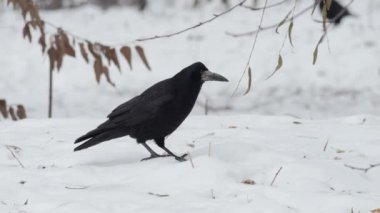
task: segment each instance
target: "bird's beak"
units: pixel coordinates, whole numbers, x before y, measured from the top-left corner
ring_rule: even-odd
[[[201,76],[201,79],[204,81],[221,81],[228,82],[228,79],[227,79],[221,75],[208,71],[204,71]]]

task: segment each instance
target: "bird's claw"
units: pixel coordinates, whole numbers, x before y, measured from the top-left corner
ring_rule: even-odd
[[[172,156],[167,154],[161,155],[157,155],[159,154],[155,155],[152,155],[149,157],[141,159],[141,161],[151,160],[152,159],[162,157],[167,157]]]
[[[183,154],[183,155],[179,157],[177,156],[175,156],[175,159],[180,162],[183,162],[187,160],[185,157],[189,154]]]

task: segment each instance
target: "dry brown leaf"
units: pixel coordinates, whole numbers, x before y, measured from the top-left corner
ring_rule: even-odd
[[[101,51],[106,59],[107,59],[108,64],[110,65],[111,63],[111,61],[109,53],[110,47],[108,46],[101,45],[99,44]]]
[[[132,66],[131,55],[132,57],[131,52],[131,48],[127,46],[125,46],[121,48],[120,51],[123,56],[124,56],[127,61],[130,68],[132,71]]]
[[[95,45],[90,42],[91,41],[87,41],[86,40],[88,49],[95,59],[97,59],[101,58],[99,54],[95,51]]]
[[[89,60],[87,51],[86,51],[84,43],[79,43],[80,51],[83,58],[88,64],[89,62]]]
[[[96,79],[98,83],[100,82],[100,78],[102,74],[104,74],[106,78],[108,83],[109,83],[113,86],[115,86],[115,85],[111,80],[109,74],[109,72],[108,67],[104,66],[103,65],[101,58],[97,58],[94,63],[94,68]]]
[[[75,51],[73,47],[71,45],[68,37],[66,33],[60,28],[58,28],[58,33],[59,37],[58,42],[59,40],[59,46],[63,53],[72,57],[75,57]]]
[[[6,100],[2,99],[0,99],[0,112],[5,119],[9,117],[8,116],[7,105]]]
[[[246,180],[241,181],[241,183],[251,185],[255,185],[256,184],[254,180],[248,179],[244,179]]]
[[[144,52],[144,50],[141,46],[137,45],[136,47],[135,45],[135,48],[139,56],[142,60],[144,64],[148,70],[152,70],[151,69],[148,62]]]
[[[26,1],[27,0],[18,0],[18,3],[22,12],[22,17],[23,15],[24,20],[26,20],[26,16],[28,12],[28,5]]]
[[[57,54],[57,53],[54,47],[50,47],[47,52],[49,58],[50,66],[50,72],[52,72],[56,66]]]
[[[27,37],[30,43],[32,41],[32,37],[29,25],[29,22],[27,22],[24,27],[23,30],[23,37],[25,38]]]
[[[41,34],[40,38],[39,38],[38,42],[41,46],[43,54],[44,53],[46,49],[46,43],[45,34]]]
[[[102,74],[104,74],[106,78],[108,83],[114,87],[115,87],[115,85],[111,80],[109,73],[108,67],[104,66],[103,66],[102,70]]]
[[[59,35],[55,35],[54,38],[56,50],[56,55],[57,67],[59,71],[60,69],[63,61],[63,57],[65,53],[65,45],[63,41]]]
[[[229,128],[236,128],[238,127],[234,125],[230,125],[230,126],[227,127]]]
[[[115,48],[111,48],[109,49],[107,54],[112,62],[116,65],[120,72],[120,70],[121,70],[118,58],[116,52]]]
[[[16,121],[17,119],[15,112],[13,108],[13,107],[10,106],[9,109],[9,113],[13,121]]]
[[[99,84],[100,80],[100,77],[103,72],[103,66],[101,58],[99,57],[98,59],[97,57],[94,63],[94,69],[96,80]]]
[[[16,113],[19,119],[23,119],[27,118],[25,107],[22,105],[17,105],[17,109]]]
[[[380,208],[376,208],[376,209],[371,210],[372,213],[380,213]]]

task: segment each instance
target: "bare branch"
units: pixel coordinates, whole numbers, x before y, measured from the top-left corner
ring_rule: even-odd
[[[13,146],[6,145],[5,146],[12,155],[14,158],[15,159],[16,159],[19,164],[22,168],[25,168],[21,161],[20,161],[16,155],[13,151],[11,147]]]
[[[192,158],[190,152],[187,152],[187,154],[189,157],[189,158],[192,168],[195,168]]]
[[[362,172],[366,173],[371,169],[377,167],[379,167],[380,165],[380,163],[376,163],[378,164],[371,164],[367,167],[365,168],[352,166],[347,164],[344,164],[344,166],[354,170],[364,171]]]
[[[276,179],[283,167],[282,168],[282,165],[276,173],[270,185],[271,187],[273,185]]]
[[[329,142],[329,138],[328,138],[324,146],[323,151],[325,152],[327,148]]]
[[[257,33],[260,31],[264,31],[276,28],[278,25],[278,23],[270,25],[263,27],[259,27],[259,29],[243,33],[236,33],[226,32],[227,35],[234,37],[249,36]],[[295,19],[299,17],[305,13],[310,10],[314,7],[315,3],[313,3],[313,4],[305,8],[299,12],[293,15],[293,17],[289,18],[285,21],[285,23]],[[329,23],[332,23],[337,19],[343,15],[346,10],[348,6],[352,4],[354,0],[351,0],[333,19],[329,20]],[[328,27],[329,28],[331,25],[328,26]]]
[[[252,7],[244,5],[241,5],[241,7],[251,10],[255,11],[259,10],[263,10],[264,8],[269,9],[267,8],[272,8],[282,4],[288,1],[289,0],[284,0],[270,5],[268,5],[265,7]]]
[[[160,197],[169,197],[169,194],[160,194],[156,193],[148,192],[149,195]]]
[[[136,39],[135,41],[140,42],[144,41],[157,39],[162,38],[166,38],[178,35],[188,31],[199,27],[205,24],[209,23],[222,16],[232,11],[238,7],[243,5],[247,0],[243,0],[232,7],[218,14],[214,14],[213,17],[194,25],[183,29],[172,33],[167,34],[157,35],[149,37]]]
[[[267,30],[276,28],[278,25],[278,23],[270,25],[264,27],[260,27],[256,30],[251,31],[243,33],[236,33],[226,32],[227,35],[234,37],[249,36],[260,32],[261,31],[265,31]],[[314,4],[313,2],[313,4],[305,8],[299,12],[295,14],[291,17],[287,19],[286,19],[284,23],[286,23],[299,17],[308,11],[313,8]]]
[[[261,28],[263,20],[264,15],[266,10],[265,8],[267,4],[268,0],[266,0],[264,6],[264,8],[262,12],[260,21],[259,26],[257,32],[257,33],[254,38],[253,45],[252,45],[248,59],[243,72],[234,91],[233,94],[233,95],[236,94],[238,88],[243,78],[243,77],[247,71],[248,68],[253,54],[254,48],[255,48],[259,33],[261,30]]]

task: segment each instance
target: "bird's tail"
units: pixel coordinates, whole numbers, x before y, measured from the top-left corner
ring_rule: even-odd
[[[128,133],[118,128],[113,129],[107,130],[101,133],[91,137],[92,138],[88,140],[75,148],[74,151],[78,151],[84,149],[85,149],[98,144],[109,140],[127,135],[128,135]],[[88,138],[87,134],[77,139],[76,144],[79,139],[85,138],[87,139]],[[95,130],[91,131],[92,132]]]
[[[125,129],[121,129],[115,126],[112,122],[108,121],[106,121],[100,125],[95,129],[76,139],[74,143],[78,143],[83,141],[88,140],[79,146],[74,149],[74,151],[77,151],[93,146],[102,142],[110,140],[115,138],[124,136],[128,134],[129,133]]]

